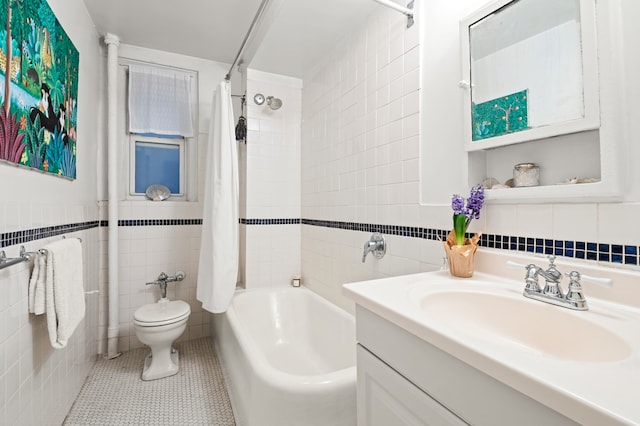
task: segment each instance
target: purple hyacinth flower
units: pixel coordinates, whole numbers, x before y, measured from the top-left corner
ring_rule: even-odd
[[[484,201],[484,187],[479,184],[472,188],[470,192],[470,196],[467,201],[466,214],[467,218],[472,219],[478,219],[480,216],[480,211],[482,208]]]
[[[451,204],[454,214],[465,214],[465,205],[464,200],[461,196],[456,194],[457,195],[453,195]]]

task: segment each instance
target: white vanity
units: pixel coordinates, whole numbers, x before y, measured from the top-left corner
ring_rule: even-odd
[[[358,354],[358,425],[571,425],[640,424],[640,301],[633,297],[633,287],[637,286],[638,274],[621,270],[600,268],[584,263],[557,262],[562,273],[576,270],[595,277],[605,276],[614,280],[614,287],[608,290],[583,282],[584,292],[589,304],[589,311],[575,311],[523,297],[525,270],[507,268],[507,259],[522,264],[534,263],[544,265],[546,259],[486,250],[478,254],[475,277],[468,279],[451,278],[446,271],[434,272],[346,284],[343,293],[356,303]]]

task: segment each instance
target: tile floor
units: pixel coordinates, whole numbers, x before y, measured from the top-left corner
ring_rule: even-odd
[[[211,337],[176,343],[180,356],[180,372],[172,377],[146,382],[140,379],[144,359],[148,352],[147,348],[136,349],[128,352],[113,360],[99,360],[90,374],[64,422],[65,426],[87,426],[92,425],[109,426],[132,425],[196,425],[235,426],[235,421],[219,363],[214,352]]]

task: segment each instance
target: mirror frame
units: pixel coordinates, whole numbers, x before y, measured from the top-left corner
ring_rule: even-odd
[[[479,140],[472,140],[471,83],[470,27],[492,13],[519,0],[496,0],[484,6],[460,21],[460,32],[462,63],[462,79],[459,84],[463,92],[463,109],[464,143],[465,151],[475,151],[567,134],[596,129],[600,127],[599,92],[595,0],[580,0],[580,27],[582,51],[583,75],[584,117],[564,122],[551,124],[521,131]]]

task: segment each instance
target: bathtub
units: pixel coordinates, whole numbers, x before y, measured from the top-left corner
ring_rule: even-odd
[[[355,320],[352,316],[307,289],[301,287],[246,290],[239,290],[226,313],[213,315],[214,343],[223,371],[238,426],[339,426],[356,424]]]

